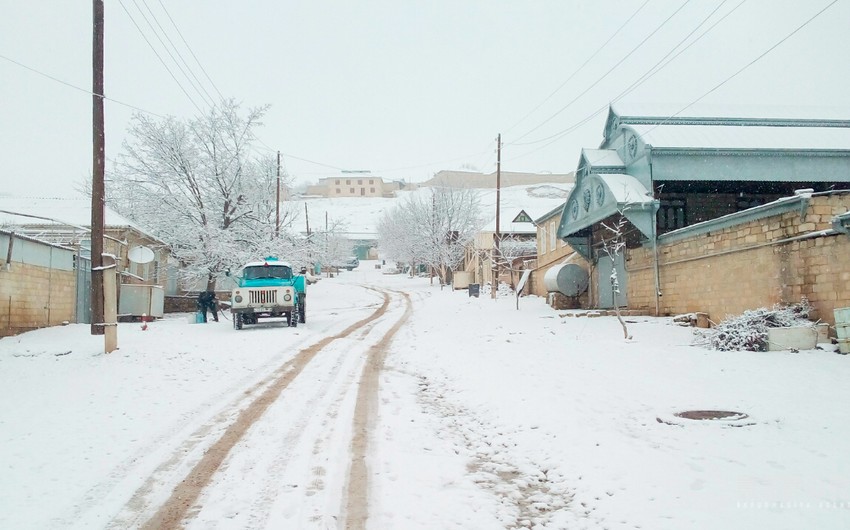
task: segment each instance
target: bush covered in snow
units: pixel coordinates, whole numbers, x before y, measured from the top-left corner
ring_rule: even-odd
[[[701,333],[698,341],[703,344],[707,344],[711,349],[726,351],[744,350],[749,351],[767,351],[767,334],[769,328],[800,326],[816,326],[808,319],[811,308],[805,297],[799,304],[783,306],[774,306],[773,309],[763,308],[746,311],[741,315],[725,319],[714,327]]]

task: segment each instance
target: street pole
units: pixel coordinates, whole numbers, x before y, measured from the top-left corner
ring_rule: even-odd
[[[305,213],[306,229],[307,235],[309,238],[310,234],[309,218],[308,211],[308,206],[305,200]]]
[[[105,147],[104,110],[103,98],[104,90],[104,0],[93,0],[93,135],[93,162],[91,212],[91,319],[90,334],[95,335],[104,335],[104,304],[103,267],[104,201]]]
[[[280,171],[281,165],[280,150],[277,153],[277,168],[276,191],[276,212],[275,235],[277,237],[279,237],[280,220]]]
[[[496,177],[496,203],[495,226],[492,259],[492,275],[491,298],[496,299],[497,295],[499,267],[498,260],[500,256],[500,170],[501,148],[501,134],[497,135],[497,154]]]

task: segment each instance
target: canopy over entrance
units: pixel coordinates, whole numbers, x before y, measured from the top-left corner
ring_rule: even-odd
[[[582,177],[570,194],[565,205],[558,230],[558,237],[564,240],[586,259],[591,259],[590,246],[587,230],[590,226],[618,213],[623,215],[642,233],[650,239],[654,237],[655,214],[658,209],[658,202],[653,199],[651,192],[633,176],[622,173],[616,174],[592,174]]]

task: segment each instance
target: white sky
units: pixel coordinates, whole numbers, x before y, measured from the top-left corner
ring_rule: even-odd
[[[162,26],[207,92],[236,98],[247,107],[271,105],[259,135],[266,147],[284,152],[285,168],[298,179],[314,179],[344,169],[367,169],[383,177],[420,182],[439,170],[470,165],[484,172],[495,170],[495,136],[504,134],[503,170],[562,173],[574,170],[581,147],[596,147],[601,139],[604,112],[558,140],[522,145],[571,128],[615,98],[663,58],[717,8],[716,12],[687,42],[700,35],[726,13],[735,10],[684,53],[626,97],[630,101],[692,103],[794,31],[833,0],[799,1],[753,0],[733,0],[651,1],[583,68],[579,69],[644,2],[640,1],[554,1],[304,2],[259,0],[237,3],[214,0],[124,0],[106,3],[106,97],[161,115],[192,116],[206,103],[177,68],[145,19]],[[88,91],[91,86],[91,3],[81,2],[0,0],[0,193],[61,196],[74,194],[75,183],[88,179],[91,171],[91,96],[26,69],[12,60]],[[701,100],[707,103],[846,106],[849,2],[839,0],[824,13],[745,71]],[[111,101],[107,103],[107,157],[116,157],[133,110]],[[133,21],[138,24],[195,103],[188,98],[145,41]],[[679,8],[683,8],[644,44],[639,44]],[[214,83],[209,82],[190,52],[195,54]]]

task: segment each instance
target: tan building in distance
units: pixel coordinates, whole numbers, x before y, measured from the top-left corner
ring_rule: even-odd
[[[321,178],[316,185],[308,186],[305,194],[330,198],[337,197],[393,197],[396,191],[407,188],[405,183],[400,181],[386,181],[380,177],[373,175],[368,171],[346,171],[337,176]]]
[[[438,172],[430,179],[420,184],[424,187],[474,188],[479,189],[496,188],[496,172],[487,174],[471,171],[442,170]],[[500,175],[500,186],[504,187],[550,183],[575,183],[575,172],[563,174],[541,173],[529,173],[502,171]]]

